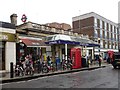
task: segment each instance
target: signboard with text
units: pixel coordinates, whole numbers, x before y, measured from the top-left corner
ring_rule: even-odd
[[[1,33],[0,34],[0,41],[6,41],[15,42],[15,34],[12,34],[3,32]]]

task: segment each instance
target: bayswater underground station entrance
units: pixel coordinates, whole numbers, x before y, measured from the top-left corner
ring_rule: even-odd
[[[54,35],[51,35],[46,37],[46,41],[45,43],[49,45],[51,45],[52,59],[54,62],[56,58],[60,58],[59,59],[61,63],[63,59],[68,60],[66,59],[70,56],[71,59],[76,58],[76,59],[79,63],[81,61],[77,59],[79,59],[78,57],[84,56],[88,55],[87,52],[87,47],[99,47],[100,45],[98,43],[86,38],[82,38],[78,37],[65,35],[58,34]],[[94,51],[92,51],[93,53],[91,54],[93,58],[94,54]],[[81,66],[77,67],[75,68],[81,68],[79,67]]]

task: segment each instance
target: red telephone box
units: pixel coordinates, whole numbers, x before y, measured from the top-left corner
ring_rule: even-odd
[[[114,51],[109,50],[108,53],[108,55],[111,59],[113,62],[113,57]]]
[[[72,68],[74,69],[81,68],[81,49],[79,48],[72,48],[71,51],[71,58],[73,63],[73,67]]]

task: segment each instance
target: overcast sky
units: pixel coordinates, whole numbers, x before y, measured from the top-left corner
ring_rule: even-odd
[[[118,22],[118,3],[120,0],[0,0],[0,12],[1,10],[0,17],[0,21],[9,22],[10,22],[10,15],[14,13],[18,15],[18,24],[19,24],[23,23],[21,21],[22,14],[26,14],[27,18],[28,18],[27,21],[30,21],[36,23],[43,24],[52,22],[67,23],[71,25],[72,25],[72,17],[73,17],[87,13],[92,12],[94,12],[116,23]]]

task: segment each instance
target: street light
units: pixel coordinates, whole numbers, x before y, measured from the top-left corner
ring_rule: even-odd
[[[100,38],[98,38],[98,43],[100,44]],[[100,54],[100,45],[99,47],[98,52],[99,50],[99,56]]]

